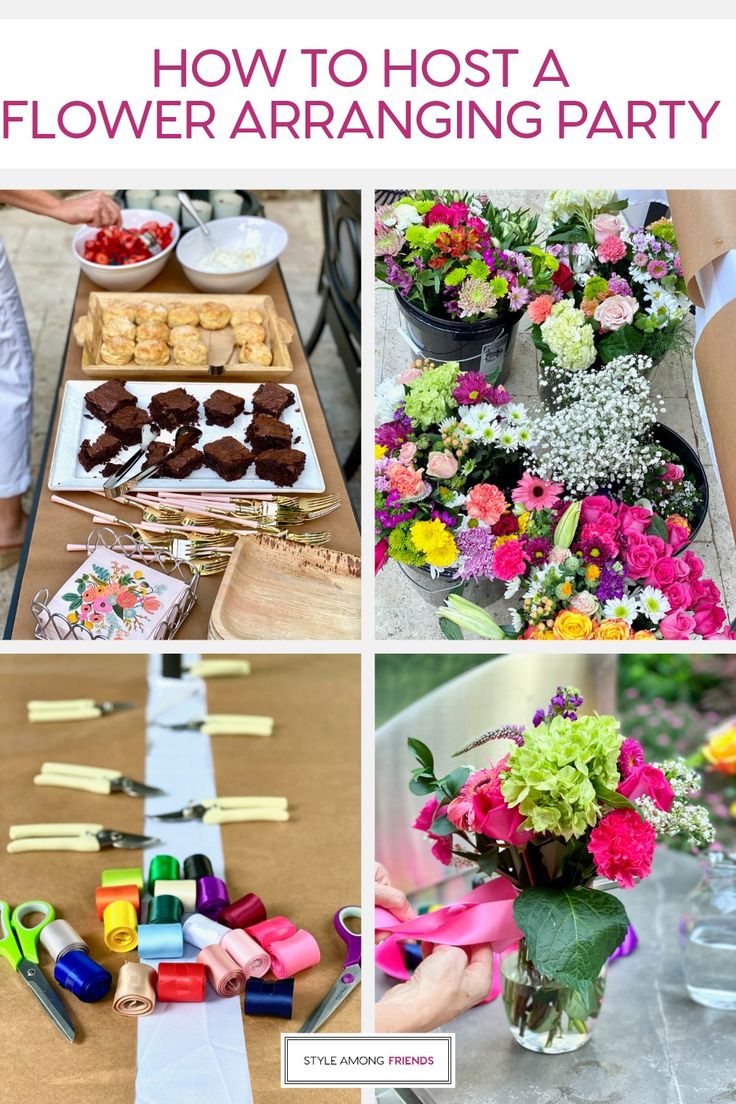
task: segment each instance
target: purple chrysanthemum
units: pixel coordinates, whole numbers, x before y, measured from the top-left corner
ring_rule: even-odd
[[[491,402],[491,394],[494,389],[490,386],[486,377],[481,372],[466,372],[458,377],[456,385],[452,393],[459,405],[473,405],[483,402]]]
[[[411,421],[407,416],[402,414],[390,422],[383,423],[375,429],[375,443],[392,451],[400,447],[408,438],[413,428]]]
[[[541,564],[546,562],[551,549],[551,545],[550,541],[542,537],[535,537],[524,542],[524,550],[531,564]]]
[[[614,541],[605,533],[593,531],[588,533],[584,532],[578,546],[586,562],[598,565],[609,562],[617,555],[617,547]]]

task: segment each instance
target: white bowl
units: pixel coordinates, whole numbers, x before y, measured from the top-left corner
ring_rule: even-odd
[[[98,232],[97,228],[85,226],[79,228],[73,238],[72,249],[84,272],[92,282],[105,289],[119,291],[136,291],[144,287],[160,273],[176,245],[180,235],[180,226],[168,216],[155,210],[133,209],[123,209],[121,213],[123,228],[139,228],[144,222],[153,221],[161,225],[173,225],[173,235],[171,243],[158,254],[138,263],[129,265],[103,265],[86,260],[83,254],[85,242],[95,237]]]
[[[182,237],[177,247],[176,255],[191,283],[200,290],[218,293],[245,293],[258,286],[269,274],[287,245],[288,237],[286,230],[278,224],[266,219],[246,216],[212,220],[206,224],[214,239],[216,248],[238,250],[243,248],[249,231],[258,230],[263,258],[257,266],[239,270],[215,273],[202,270],[202,262],[211,254],[213,247],[201,229],[195,228]]]

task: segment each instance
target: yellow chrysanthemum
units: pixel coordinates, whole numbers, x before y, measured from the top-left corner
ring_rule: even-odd
[[[376,444],[374,447],[374,454],[375,460],[379,460],[383,459],[387,452],[387,448],[388,447]]]
[[[518,516],[518,522],[519,532],[524,535],[527,531],[530,519],[530,512],[524,512]]]
[[[518,539],[518,533],[509,534],[496,537],[494,547],[496,547],[507,542],[512,541]]]
[[[430,521],[415,522],[411,527],[410,534],[414,546],[425,555],[428,565],[444,568],[453,564],[458,556],[458,549],[452,534],[438,518]]]
[[[594,564],[589,564],[586,569],[585,576],[586,580],[590,581],[594,581],[598,579],[600,575],[600,568]]]

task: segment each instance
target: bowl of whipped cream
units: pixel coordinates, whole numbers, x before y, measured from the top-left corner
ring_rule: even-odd
[[[211,239],[199,228],[193,229],[181,238],[176,249],[176,255],[190,282],[201,291],[228,293],[244,293],[256,288],[269,274],[287,245],[288,237],[286,230],[279,224],[261,217],[241,216],[214,220],[207,223]]]

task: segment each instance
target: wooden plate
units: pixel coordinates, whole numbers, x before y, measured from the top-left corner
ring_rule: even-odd
[[[295,332],[291,323],[277,316],[273,299],[265,294],[222,295],[199,293],[113,293],[91,292],[89,300],[89,313],[78,320],[74,328],[75,338],[82,348],[82,370],[88,376],[98,379],[115,377],[132,380],[210,379],[212,375],[210,366],[186,366],[171,362],[164,366],[141,366],[131,362],[123,366],[113,366],[102,362],[100,355],[102,340],[102,314],[104,309],[113,303],[135,306],[144,301],[158,303],[168,308],[175,303],[190,303],[197,308],[206,302],[221,302],[231,310],[255,309],[263,316],[267,342],[272,351],[272,363],[268,367],[254,362],[240,363],[231,326],[215,331],[200,329],[200,335],[215,363],[225,362],[222,372],[217,378],[225,380],[282,380],[292,372],[292,364],[288,348]]]
[[[360,558],[328,548],[306,546],[267,536],[241,538],[232,554],[213,607],[209,624],[208,638],[217,640],[340,639],[359,639],[361,616]]]

